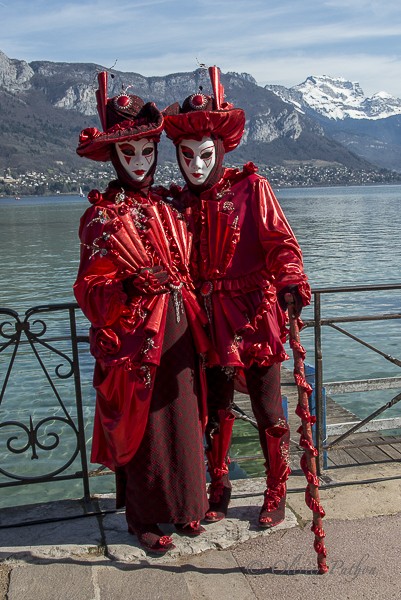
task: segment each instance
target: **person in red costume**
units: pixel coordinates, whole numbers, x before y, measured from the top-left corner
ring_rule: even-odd
[[[239,144],[244,130],[245,116],[243,111],[224,101],[224,92],[217,67],[210,67],[209,72],[214,96],[207,96],[200,91],[187,98],[181,106],[177,103],[165,109],[165,131],[176,146],[177,160],[187,186],[180,192],[172,188],[178,204],[186,214],[194,235],[194,248],[192,256],[193,277],[209,318],[209,325],[214,354],[210,356],[207,372],[209,422],[206,430],[208,467],[211,479],[209,508],[204,519],[216,522],[226,516],[231,493],[227,462],[234,417],[230,410],[233,399],[235,381],[241,372],[244,377],[259,431],[260,442],[266,462],[267,484],[259,520],[260,527],[272,527],[283,521],[285,514],[286,482],[289,474],[289,429],[283,412],[280,382],[280,363],[288,358],[283,345],[286,338],[286,299],[295,304],[299,316],[302,307],[310,302],[310,289],[303,268],[302,253],[295,237],[267,180],[257,174],[257,167],[249,162],[242,170],[223,168],[224,155]]]
[[[158,524],[173,522],[180,534],[197,535],[204,531],[199,522],[208,507],[203,448],[203,432],[206,421],[206,401],[202,370],[198,367],[209,343],[204,330],[207,318],[197,302],[189,272],[191,235],[181,214],[159,196],[151,186],[157,158],[157,146],[163,127],[163,116],[153,103],[145,103],[137,96],[124,93],[112,98],[107,98],[107,73],[100,73],[97,106],[103,129],[90,128],[81,131],[77,154],[98,161],[111,161],[117,175],[104,192],[93,190],[87,195],[91,205],[82,217],[80,225],[81,259],[74,292],[79,305],[90,322],[90,348],[95,359],[94,386],[96,390],[96,407],[91,460],[116,471],[117,507],[125,505],[128,528],[148,551],[162,553],[174,547],[172,537],[164,535]]]

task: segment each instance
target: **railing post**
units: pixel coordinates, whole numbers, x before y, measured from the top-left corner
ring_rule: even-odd
[[[322,332],[321,317],[321,297],[319,292],[314,292],[314,312],[315,366],[315,391],[316,413],[316,447],[318,451],[317,464],[317,474],[321,475],[323,468],[323,382],[323,368],[322,345],[322,341],[321,336]]]
[[[70,306],[69,310],[72,352],[75,391],[77,412],[78,428],[78,437],[80,452],[82,471],[82,478],[84,493],[84,501],[89,503],[90,499],[89,476],[88,469],[85,438],[82,402],[82,397],[78,349],[75,312],[74,308]]]

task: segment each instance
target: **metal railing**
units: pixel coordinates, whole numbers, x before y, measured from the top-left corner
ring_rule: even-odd
[[[34,307],[28,310],[22,319],[14,310],[0,308],[0,364],[7,366],[0,371],[0,454],[9,456],[12,460],[0,462],[0,475],[7,481],[0,481],[0,488],[61,480],[78,479],[82,480],[84,500],[90,499],[88,464],[86,450],[82,387],[79,345],[85,344],[85,355],[89,356],[87,335],[77,335],[77,314],[87,330],[87,324],[75,302]],[[305,328],[314,328],[315,367],[316,445],[319,451],[319,464],[321,473],[323,452],[328,450],[353,433],[362,429],[373,431],[383,426],[383,419],[376,421],[376,417],[401,400],[401,394],[397,394],[393,399],[364,419],[356,423],[344,423],[335,430],[323,422],[323,388],[329,394],[375,389],[401,388],[401,377],[390,377],[370,380],[323,382],[323,358],[322,327],[328,327],[381,355],[384,359],[401,368],[401,361],[344,329],[339,324],[354,322],[383,321],[401,319],[401,313],[322,318],[322,296],[344,293],[360,293],[401,290],[401,284],[387,285],[357,286],[313,289],[314,319],[305,321]],[[26,377],[16,366],[19,354],[26,358],[28,352],[30,361],[40,373],[44,382],[36,392],[33,382],[30,390],[32,394],[42,394],[44,389],[53,398],[53,404],[47,401],[45,409],[49,413],[36,415],[34,406],[17,419],[7,417],[6,404],[18,402],[16,398],[9,399],[6,395],[11,386],[11,382]],[[73,439],[61,463],[55,466],[50,460],[48,470],[35,473],[35,469],[25,467],[25,472],[21,473],[14,464],[13,457],[30,454],[30,460],[35,461],[50,455],[62,446],[62,438],[69,434]],[[386,425],[401,427],[401,418],[392,418]],[[332,437],[335,432],[339,437],[328,444],[324,435],[325,430]],[[88,383],[93,371],[88,372]]]
[[[0,483],[0,488],[30,484],[73,479],[82,479],[84,500],[89,500],[90,496],[87,459],[85,441],[80,368],[78,345],[80,341],[87,342],[87,336],[78,337],[76,315],[78,307],[74,302],[35,307],[28,310],[22,319],[16,311],[0,308],[0,357],[3,364],[8,362],[5,369],[0,371],[4,377],[0,384],[0,429],[1,439],[11,459],[7,461],[4,455],[0,464],[0,474],[9,480]],[[28,361],[43,377],[37,389],[25,380],[25,398],[32,394],[32,401],[23,411],[24,421],[6,417],[3,421],[2,414],[13,413],[12,407],[7,410],[5,398],[12,381],[25,379],[26,363],[21,370],[17,365],[19,356],[25,357],[29,354]],[[54,453],[59,449],[63,449],[61,465],[49,460],[49,468],[44,472],[24,464],[19,471],[17,457],[23,455],[36,462],[47,453]],[[36,415],[34,410],[38,403],[34,401],[38,394],[47,398],[46,407]],[[68,445],[61,448],[63,439],[69,437]],[[71,469],[78,460],[80,466],[78,470]],[[60,336],[60,323],[63,323],[64,335]],[[20,398],[14,398],[10,403],[17,402],[21,406]],[[61,384],[67,380],[73,381],[66,387]],[[52,336],[52,327],[58,331]],[[46,314],[49,320],[43,320]],[[49,395],[52,399],[49,404]]]
[[[324,452],[332,448],[357,431],[374,431],[397,428],[401,426],[401,418],[396,418],[376,421],[375,418],[393,406],[401,400],[401,393],[397,394],[388,402],[357,423],[345,423],[340,426],[331,427],[326,425],[323,420],[323,388],[327,395],[341,393],[401,388],[401,377],[391,377],[350,381],[323,382],[323,358],[322,327],[328,327],[351,339],[383,357],[387,361],[401,368],[401,360],[394,357],[339,326],[338,323],[348,323],[382,321],[401,319],[401,312],[355,316],[357,315],[328,318],[322,318],[322,296],[349,293],[363,293],[401,290],[401,284],[388,284],[383,285],[350,286],[327,288],[320,288],[312,290],[314,311],[314,320],[305,321],[305,327],[314,327],[315,371],[316,432],[316,444],[319,454],[319,474],[323,469],[323,460]],[[340,434],[338,438],[327,443],[325,437],[335,435],[336,431]]]

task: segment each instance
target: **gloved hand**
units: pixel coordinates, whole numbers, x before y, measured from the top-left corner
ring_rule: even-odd
[[[153,267],[148,267],[141,269],[137,275],[125,279],[123,283],[124,290],[129,297],[140,294],[160,294],[168,291],[166,285],[169,279],[169,275],[167,271],[165,271],[161,265]]]
[[[279,304],[283,310],[287,310],[289,303],[293,303],[294,307],[294,312],[296,317],[300,317],[303,306],[302,298],[300,294],[296,285],[291,285],[283,288],[277,295]]]

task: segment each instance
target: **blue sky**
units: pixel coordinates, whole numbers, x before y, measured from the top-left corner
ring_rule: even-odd
[[[300,0],[195,0],[191,2],[180,0],[117,0],[1,0],[0,5],[0,49],[9,57],[27,61],[42,60],[69,62],[92,62],[109,68],[117,61],[115,69],[126,72],[132,71],[148,76],[195,70],[198,61],[219,66],[224,71],[248,72],[260,83],[279,84],[288,87],[301,83],[309,75],[341,76],[352,81],[358,81],[367,96],[383,90],[401,99],[401,1],[332,0],[322,1]]]

